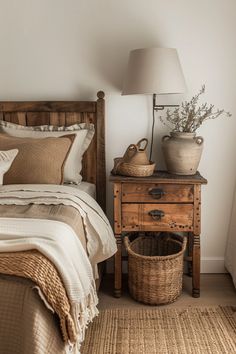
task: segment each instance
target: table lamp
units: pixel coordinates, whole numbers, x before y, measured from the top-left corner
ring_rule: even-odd
[[[127,72],[123,88],[122,95],[141,94],[153,94],[153,113],[152,132],[150,150],[150,161],[152,157],[153,141],[155,122],[155,111],[162,110],[166,107],[176,107],[176,105],[158,105],[156,102],[156,95],[180,94],[185,92],[186,86],[180,62],[178,56],[177,50],[173,48],[146,48],[133,50],[130,53]]]

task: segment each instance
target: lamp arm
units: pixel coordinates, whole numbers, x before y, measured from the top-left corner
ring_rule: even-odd
[[[158,95],[154,94],[153,95],[153,108],[155,111],[162,110],[163,110],[167,107],[179,107],[179,105],[158,105],[156,102],[156,96]]]
[[[167,107],[179,107],[179,105],[157,105],[156,100],[156,94],[153,94],[153,102],[152,119],[152,127],[151,136],[150,153],[150,158],[149,156],[150,161],[152,160],[153,142],[154,138],[155,118],[155,111],[158,111],[163,110]]]
[[[156,94],[153,94],[153,101],[152,118],[152,127],[151,136],[150,153],[149,160],[152,161],[152,157],[153,143],[154,136],[155,120],[155,114],[156,98]]]

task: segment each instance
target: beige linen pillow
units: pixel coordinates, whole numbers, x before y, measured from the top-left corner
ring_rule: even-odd
[[[0,134],[0,150],[17,149],[19,152],[12,164],[11,169],[6,172],[3,179],[4,184],[63,184],[63,175],[64,165],[71,146],[73,141],[74,135],[68,135],[57,138],[52,138],[36,139],[12,137],[5,134]]]
[[[4,151],[0,151],[0,185],[4,184],[3,183],[3,177],[5,173],[9,170],[11,166],[13,161],[18,153],[18,150],[16,149],[11,149],[13,150]]]
[[[63,126],[58,127],[54,126],[47,125],[37,126],[24,126],[0,120],[0,132],[5,133],[12,136],[19,137],[34,138],[59,137],[71,133],[75,134],[74,142],[66,162],[64,170],[64,182],[69,183],[79,184],[82,180],[81,172],[82,168],[82,159],[83,155],[89,146],[91,142],[95,132],[94,125],[85,123],[75,124],[67,127]]]

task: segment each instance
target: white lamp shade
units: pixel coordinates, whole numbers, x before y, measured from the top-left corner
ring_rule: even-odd
[[[146,48],[144,49],[137,49],[130,52],[128,68],[122,93],[123,95],[138,94],[171,94],[184,93],[186,90],[186,86],[182,70],[177,52],[177,50],[172,48]]]

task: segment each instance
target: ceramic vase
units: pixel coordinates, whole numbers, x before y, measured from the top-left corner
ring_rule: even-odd
[[[171,173],[181,175],[194,175],[197,171],[201,156],[203,148],[203,143],[204,139],[198,135],[196,138],[196,133],[175,132],[171,132],[170,135],[167,135],[162,138],[162,146],[164,157],[166,164],[168,172]]]

